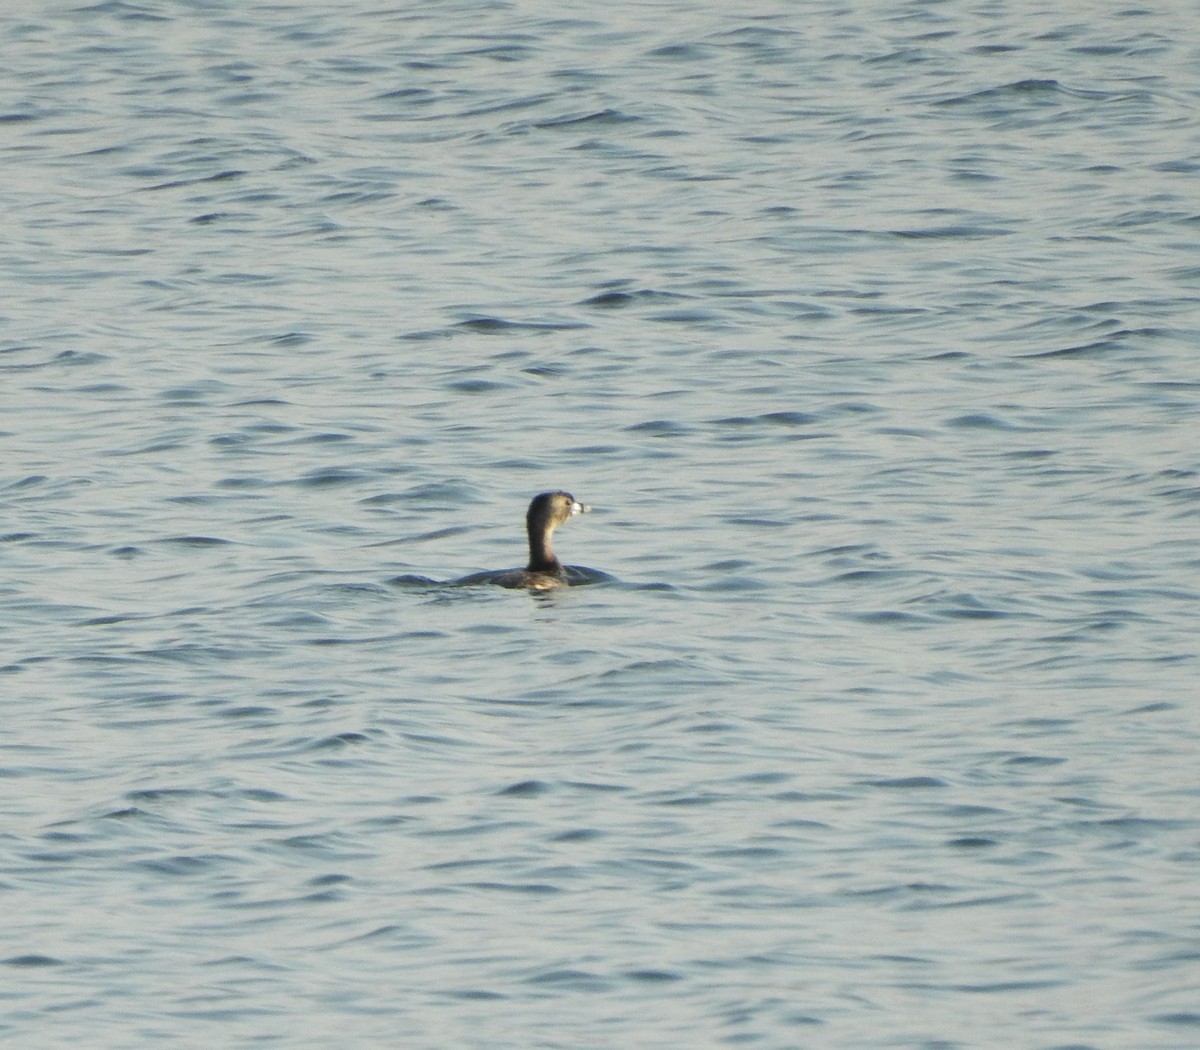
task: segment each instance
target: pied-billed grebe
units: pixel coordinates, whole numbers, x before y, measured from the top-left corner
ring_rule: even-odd
[[[590,511],[589,507],[580,503],[569,493],[561,491],[540,493],[530,503],[526,517],[530,558],[526,569],[506,572],[479,574],[462,582],[491,582],[505,587],[535,590],[545,590],[569,585],[568,573],[553,551],[552,538],[554,530],[572,516]]]

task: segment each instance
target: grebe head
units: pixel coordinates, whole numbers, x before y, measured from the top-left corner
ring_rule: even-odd
[[[574,515],[590,511],[590,507],[580,503],[569,493],[561,491],[539,493],[531,502],[527,514],[527,524],[531,529],[536,525],[540,530],[548,526],[551,531]]]

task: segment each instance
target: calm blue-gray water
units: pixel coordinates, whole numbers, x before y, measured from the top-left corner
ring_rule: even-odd
[[[582,1048],[679,1047],[1192,1049],[1200,1044],[1200,734],[1196,614],[1200,580],[1200,52],[1191,5],[687,0],[282,3],[17,1],[0,13],[0,639],[0,1044],[24,1048]],[[523,564],[525,504],[545,489],[566,489],[596,509],[557,534],[563,560],[613,577],[550,595],[427,582]]]

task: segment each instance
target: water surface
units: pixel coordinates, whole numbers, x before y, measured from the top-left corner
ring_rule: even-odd
[[[1197,51],[1174,12],[1132,7],[1049,13],[1038,5],[638,4],[245,5],[21,5],[0,17],[5,294],[0,309],[0,613],[2,624],[0,1036],[15,1046],[606,1047],[650,1046],[1192,1048],[1200,1037],[1196,641],[1198,482]],[[613,578],[553,596],[412,584],[519,564],[527,499],[563,487],[597,509],[558,534],[560,556]]]

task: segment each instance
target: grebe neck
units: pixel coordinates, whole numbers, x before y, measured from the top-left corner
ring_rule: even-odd
[[[531,529],[529,536],[530,557],[527,569],[532,572],[557,573],[562,571],[562,567],[553,550],[552,541],[552,530],[546,529],[540,532]]]

